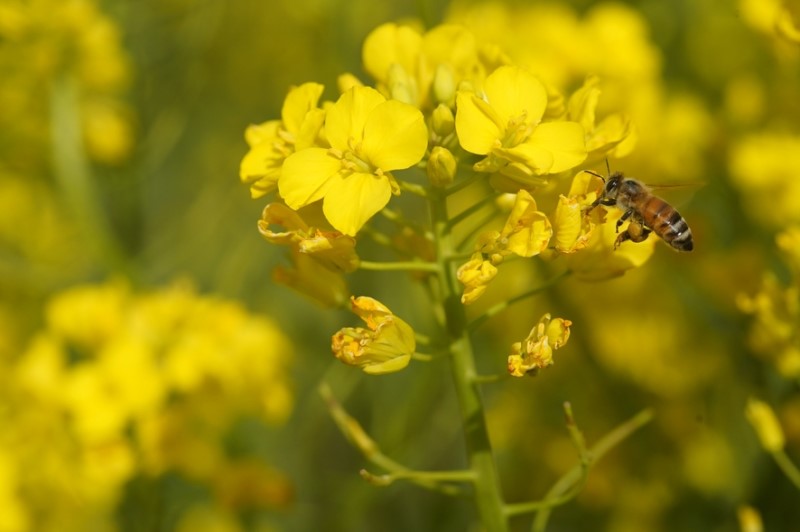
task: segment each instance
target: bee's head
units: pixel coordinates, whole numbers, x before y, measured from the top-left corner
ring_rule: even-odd
[[[620,172],[615,172],[606,177],[605,177],[598,173],[590,170],[582,170],[601,179],[604,184],[602,193],[602,197],[615,199],[617,195],[624,178],[623,174]]]
[[[604,179],[605,184],[604,187],[604,196],[614,198],[618,194],[621,183],[622,184],[624,177],[621,172],[615,172],[606,179]]]

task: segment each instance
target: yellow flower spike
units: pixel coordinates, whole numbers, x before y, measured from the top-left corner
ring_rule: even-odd
[[[328,109],[324,129],[327,139],[332,146],[329,150],[313,147],[292,154],[285,161],[278,184],[279,191],[289,207],[296,209],[323,199],[323,212],[333,227],[346,235],[354,236],[369,219],[387,204],[396,185],[389,171],[408,168],[421,160],[427,148],[427,128],[420,111],[404,103],[386,99],[377,91],[368,87],[354,87],[340,97],[338,101]]]
[[[355,251],[355,239],[335,231],[324,231],[310,227],[297,212],[280,203],[271,203],[266,206],[262,213],[262,217],[258,222],[258,230],[265,239],[272,243],[290,246],[301,253],[307,254],[329,269],[336,272],[351,272],[358,268],[359,259]],[[272,229],[274,225],[284,226],[287,231],[277,232]]]
[[[517,194],[515,203],[503,229],[500,233],[500,241],[504,243],[505,249],[522,257],[531,257],[537,255],[546,249],[553,233],[550,222],[545,214],[537,210],[535,200],[526,190],[520,190]]]
[[[321,130],[325,114],[317,105],[324,87],[317,83],[306,83],[290,90],[283,104],[281,114],[282,120],[272,120],[259,125],[251,125],[246,129],[245,138],[250,148],[240,163],[240,178],[243,183],[250,185],[251,197],[257,198],[275,190],[281,173],[281,168],[286,158],[293,152],[307,148],[316,144]]]
[[[764,449],[768,452],[773,453],[781,451],[785,444],[784,435],[779,422],[772,408],[765,402],[750,397],[748,401],[745,413],[748,420],[755,430]]]
[[[461,266],[457,271],[457,278],[464,286],[464,292],[461,298],[462,304],[468,305],[476,301],[485,291],[489,282],[493,280],[497,273],[497,269],[491,261],[485,259],[481,253],[475,253],[469,261]]]
[[[426,168],[428,177],[433,186],[443,188],[453,183],[457,168],[457,163],[453,155],[448,149],[436,145],[432,150],[428,160]]]
[[[508,371],[512,376],[521,377],[527,375],[536,375],[542,369],[553,364],[553,351],[565,345],[570,334],[571,321],[560,318],[551,319],[549,312],[543,316],[539,322],[531,331],[525,341],[512,344],[511,354],[508,358]]]
[[[337,359],[349,365],[360,367],[366,374],[382,374],[400,371],[407,366],[416,348],[414,331],[407,323],[391,313],[389,309],[375,299],[364,296],[356,298],[351,296],[352,311],[366,322],[368,328],[343,328],[332,336],[332,350]]]

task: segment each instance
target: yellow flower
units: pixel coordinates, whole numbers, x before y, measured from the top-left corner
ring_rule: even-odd
[[[512,376],[521,377],[525,375],[535,375],[541,369],[553,364],[553,351],[565,345],[569,338],[571,321],[560,318],[551,319],[549,312],[543,316],[537,325],[533,328],[524,342],[519,342],[512,344],[512,353],[508,358],[508,371]]]
[[[745,413],[748,420],[754,428],[763,447],[767,452],[774,453],[782,450],[785,443],[784,435],[779,422],[772,408],[765,402],[755,399],[749,398]]]
[[[461,299],[462,304],[467,305],[476,301],[486,290],[488,284],[497,275],[497,269],[490,261],[485,259],[483,253],[475,253],[469,261],[461,266],[457,271],[457,278],[465,287]]]
[[[295,152],[286,159],[278,185],[280,194],[289,206],[295,210],[319,200],[323,200],[323,212],[333,227],[346,235],[354,236],[367,221],[387,204],[392,193],[399,193],[399,188],[389,171],[407,168],[420,161],[427,148],[427,129],[421,111],[399,101],[387,100],[374,89],[367,87],[354,87],[343,95],[328,109],[324,130],[331,149],[312,147]]]
[[[323,231],[309,226],[297,212],[280,203],[271,203],[264,208],[261,218],[258,222],[258,229],[262,236],[270,242],[290,246],[300,253],[307,254],[329,269],[338,272],[352,272],[358,267],[359,259],[355,252],[355,238],[343,235],[337,231]],[[271,225],[282,225],[286,230],[282,232],[276,232],[271,229]]]
[[[581,124],[586,134],[586,148],[588,152],[587,163],[591,164],[602,160],[610,155],[617,158],[625,156],[633,150],[636,138],[631,121],[620,113],[611,114],[596,124],[596,111],[601,93],[599,77],[589,76],[581,87],[570,97],[567,108],[567,117]]]
[[[554,249],[561,253],[573,253],[587,247],[596,226],[602,222],[603,214],[599,209],[593,209],[587,213],[588,208],[597,197],[597,192],[602,186],[601,180],[597,177],[586,172],[579,172],[574,178],[568,196],[560,195],[553,219],[554,229]]]
[[[552,230],[550,222],[545,214],[537,210],[536,202],[529,192],[521,190],[517,193],[514,205],[504,226],[499,235],[498,242],[502,243],[503,248],[521,257],[533,257],[546,249],[552,235]]]
[[[444,103],[452,107],[456,86],[460,83],[483,78],[484,68],[479,58],[477,43],[472,33],[459,25],[446,24],[435,27],[423,35],[412,27],[388,23],[373,30],[365,40],[362,53],[365,70],[376,80],[378,89],[391,97],[422,109],[430,108],[439,103]],[[432,95],[434,102],[429,101]]]
[[[541,122],[547,103],[547,92],[545,86],[531,74],[521,68],[503,65],[486,78],[482,95],[467,91],[459,91],[457,97],[456,129],[461,146],[467,151],[487,157],[475,164],[475,169],[482,172],[497,173],[517,184],[517,188],[529,188],[548,182],[541,175],[562,172],[583,162],[587,155],[583,129],[578,123],[565,121]]]
[[[245,133],[245,137],[250,149],[241,162],[240,169],[241,182],[249,184],[252,198],[258,198],[276,189],[282,166],[286,158],[295,151],[316,145],[324,118],[324,111],[316,107],[324,88],[321,84],[308,82],[291,89],[287,95],[281,111],[281,120],[274,120],[248,127]]]
[[[367,328],[343,328],[332,337],[332,349],[336,358],[346,364],[360,367],[367,374],[383,374],[399,371],[407,366],[416,347],[413,329],[405,322],[392,314],[389,309],[373,298],[363,296],[356,298],[351,296],[352,310],[367,323]]]

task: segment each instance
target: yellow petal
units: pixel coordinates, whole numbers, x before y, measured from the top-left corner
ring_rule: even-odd
[[[358,143],[362,142],[364,128],[368,118],[375,108],[387,99],[371,87],[353,87],[345,93],[328,109],[325,124],[325,135],[331,146],[341,151],[351,150],[350,139]]]
[[[284,163],[281,175],[278,184],[279,192],[289,207],[295,210],[323,198],[329,188],[333,177],[337,176],[341,168],[341,161],[329,155],[327,150],[320,148],[309,148],[290,155]]]
[[[568,107],[568,114],[571,119],[580,123],[586,132],[590,132],[594,130],[595,122],[595,113],[601,92],[599,88],[599,79],[595,76],[591,76],[587,78],[582,87],[573,93],[569,100]]]
[[[254,124],[247,127],[245,131],[245,139],[248,145],[252,147],[265,141],[278,139],[278,132],[282,123],[277,120],[272,120],[261,124]]]
[[[299,132],[306,115],[310,111],[316,108],[319,99],[325,87],[318,83],[308,82],[290,90],[284,102],[281,113],[284,128],[291,133],[295,133]]]
[[[283,162],[283,156],[280,152],[276,150],[273,144],[269,142],[265,142],[260,144],[253,146],[244,157],[240,164],[240,178],[243,183],[252,184],[257,181],[262,181],[259,185],[263,191],[262,195],[274,189],[281,173],[281,166]]]
[[[497,112],[502,124],[506,125],[510,119],[525,114],[527,123],[537,124],[543,115],[547,102],[547,93],[543,84],[526,70],[513,66],[504,66],[499,68],[486,78],[484,89],[489,103]]]
[[[455,119],[456,130],[460,144],[466,151],[476,154],[483,155],[487,154],[500,139],[503,133],[497,113],[483,100],[477,97],[474,93],[460,90],[457,94],[457,109]]]
[[[548,173],[558,173],[579,165],[586,159],[587,153],[583,128],[576,122],[559,122],[541,123],[533,132],[526,143],[549,151],[553,156],[553,162]]]
[[[399,64],[408,72],[414,72],[419,56],[422,43],[422,36],[409,26],[399,26],[393,23],[387,23],[378,27],[369,34],[365,40],[362,51],[362,57],[365,70],[376,80],[385,81],[387,77],[389,69],[392,64]]]
[[[393,100],[384,102],[374,108],[365,124],[362,151],[368,161],[376,167],[385,171],[408,168],[421,160],[427,148],[428,138],[428,133],[422,113],[413,106]]]
[[[387,204],[391,196],[391,185],[387,176],[378,176],[366,173],[354,173],[343,178],[339,177],[331,180],[333,183],[327,190],[323,204],[323,212],[332,226],[344,234],[354,236],[369,219]]]

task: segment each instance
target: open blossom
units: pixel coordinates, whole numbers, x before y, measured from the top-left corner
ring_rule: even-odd
[[[413,329],[404,321],[396,316],[385,306],[373,298],[364,296],[356,298],[351,296],[353,312],[365,321],[367,328],[343,328],[332,337],[332,349],[337,359],[346,364],[361,367],[367,374],[382,374],[399,371],[407,366],[416,348],[416,342]]]
[[[309,82],[291,89],[285,99],[281,113],[281,120],[273,120],[257,125],[248,126],[244,137],[251,148],[240,163],[240,177],[242,182],[249,184],[252,198],[258,198],[276,189],[282,166],[286,158],[296,150],[301,150],[316,144],[323,123],[325,112],[317,106],[324,88],[321,84]]]
[[[543,175],[561,172],[581,164],[587,156],[583,128],[576,122],[563,121],[541,122],[549,100],[544,84],[528,72],[516,66],[502,66],[486,78],[482,93],[459,90],[457,98],[456,129],[461,145],[466,151],[487,157],[475,165],[475,170],[503,176],[505,184],[510,180],[517,188],[529,188],[547,183]]]
[[[386,205],[393,193],[398,194],[399,188],[390,171],[408,168],[421,160],[427,148],[427,129],[421,112],[410,105],[394,100],[388,100],[375,89],[356,86],[347,91],[328,110],[323,131],[332,148],[311,147],[294,152],[285,161],[278,184],[279,191],[289,207],[295,210],[322,199],[325,217],[335,229],[346,235],[354,236],[369,219]]]

